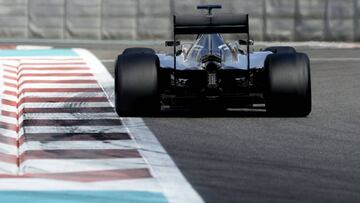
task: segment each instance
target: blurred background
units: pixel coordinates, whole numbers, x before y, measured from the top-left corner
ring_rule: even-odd
[[[106,40],[161,40],[170,38],[172,30],[172,20],[171,16],[175,13],[192,13],[197,12],[195,6],[199,4],[212,3],[218,3],[224,5],[221,12],[242,13],[250,13],[250,18],[251,35],[254,40],[269,41],[345,41],[349,42],[360,41],[360,0],[250,0],[220,0],[216,1],[198,0],[66,0],[0,0],[0,40],[23,39],[27,40],[38,39],[63,39]]]

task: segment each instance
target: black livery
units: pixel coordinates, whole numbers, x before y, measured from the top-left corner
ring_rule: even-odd
[[[307,116],[311,111],[311,93],[310,64],[308,56],[303,53],[298,53],[294,48],[282,46],[267,48],[261,51],[251,51],[252,41],[249,34],[249,22],[248,15],[232,14],[213,14],[212,9],[222,8],[218,5],[205,5],[197,8],[209,10],[206,15],[182,15],[174,16],[174,33],[172,41],[167,41],[165,45],[173,47],[173,54],[162,54],[148,48],[127,48],[122,54],[118,56],[115,67],[115,103],[117,113],[121,116],[134,116],[153,115],[161,110],[161,106],[176,107],[187,107],[193,109],[218,109],[252,107],[258,104],[263,104],[268,112],[273,115],[286,116]],[[243,39],[229,43],[223,38],[222,33],[241,33],[247,35]],[[177,39],[177,35],[196,35],[195,43],[187,43],[181,44]]]

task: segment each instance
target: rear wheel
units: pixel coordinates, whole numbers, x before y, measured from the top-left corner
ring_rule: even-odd
[[[138,47],[134,47],[130,48],[126,48],[123,52],[123,54],[132,54],[136,53],[137,54],[141,53],[150,54],[155,54],[155,51],[154,50],[150,48]]]
[[[267,82],[265,91],[266,107],[267,111],[272,115],[287,116],[306,117],[311,111],[311,89],[310,66],[309,58],[306,54],[300,53],[284,53],[280,54],[275,54],[269,55],[265,61],[266,82]]]
[[[119,116],[147,116],[159,112],[160,108],[160,102],[158,90],[158,77],[159,59],[155,54],[142,52],[138,53],[131,53],[119,55],[118,59],[115,66],[115,103],[116,111]]]
[[[295,48],[288,46],[275,46],[273,47],[269,47],[265,49],[265,51],[269,51],[275,53],[291,53],[295,54],[296,52]]]

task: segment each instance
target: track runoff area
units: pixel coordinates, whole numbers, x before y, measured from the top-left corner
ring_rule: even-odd
[[[0,202],[56,203],[60,202],[113,203],[128,202],[133,203],[182,202],[204,202],[185,179],[169,156],[140,118],[119,118],[114,110],[114,80],[98,59],[85,49],[38,49],[36,50],[0,50],[0,96],[1,100],[0,117]]]

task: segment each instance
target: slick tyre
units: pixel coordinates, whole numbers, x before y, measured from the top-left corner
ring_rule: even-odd
[[[138,54],[142,53],[147,54],[154,54],[155,56],[155,51],[153,49],[149,48],[138,47],[134,47],[132,48],[128,48],[123,51],[123,53],[124,55],[129,54]]]
[[[118,58],[115,65],[115,105],[116,111],[119,116],[150,116],[159,112],[160,108],[160,102],[158,90],[158,79],[159,59],[155,54],[142,52],[142,53],[121,54]]]
[[[306,117],[311,111],[311,88],[310,65],[309,59],[307,55],[302,53],[282,53],[280,54],[272,54],[267,57],[265,61],[265,79],[266,83],[264,95],[265,94],[266,108],[270,115],[280,116]]]
[[[287,46],[275,46],[273,47],[269,47],[265,49],[265,51],[269,51],[275,53],[291,53],[295,54],[296,52],[295,48]]]

